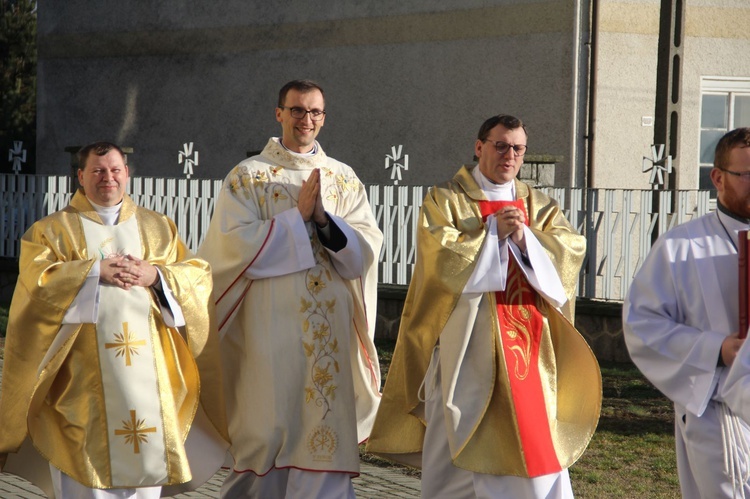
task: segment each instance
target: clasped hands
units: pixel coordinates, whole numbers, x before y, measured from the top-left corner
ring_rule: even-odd
[[[158,280],[159,276],[156,268],[147,261],[129,255],[112,257],[102,260],[100,264],[100,281],[109,284],[128,290],[134,286],[149,287],[154,285]]]
[[[320,170],[316,167],[311,173],[306,181],[303,181],[298,200],[297,207],[302,217],[305,222],[312,220],[321,228],[327,226],[328,220],[323,205],[322,200],[320,174]]]
[[[514,206],[506,206],[494,214],[497,222],[498,238],[502,240],[510,237],[513,242],[517,245],[522,252],[526,253],[526,243],[524,235],[524,227],[525,223],[523,211]]]

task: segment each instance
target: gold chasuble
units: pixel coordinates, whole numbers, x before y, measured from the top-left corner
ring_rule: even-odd
[[[82,192],[77,192],[68,207],[35,223],[21,240],[20,273],[12,301],[7,334],[0,406],[0,464],[8,471],[27,477],[46,490],[49,468],[35,458],[31,446],[46,461],[85,486],[96,488],[125,488],[186,483],[193,478],[184,445],[200,403],[214,434],[228,441],[219,367],[218,337],[212,328],[211,279],[208,264],[192,257],[177,235],[175,225],[163,215],[138,207],[126,195],[117,225],[105,226]],[[179,329],[165,326],[157,296],[151,288],[135,287],[128,290],[100,283],[97,323],[63,324],[63,318],[84,283],[95,260],[129,254],[155,264],[181,308],[187,325]]]
[[[439,342],[443,395],[451,415],[448,437],[454,465],[478,473],[532,477],[558,472],[574,463],[584,451],[597,425],[601,403],[601,378],[596,358],[572,324],[576,284],[585,249],[585,240],[568,224],[555,200],[519,181],[515,181],[516,201],[512,202],[525,212],[529,229],[542,245],[559,275],[569,301],[559,310],[533,289],[512,256],[509,263],[507,283],[504,292],[463,293],[486,239],[485,215],[496,211],[473,178],[469,167],[463,167],[450,182],[430,189],[423,203],[418,230],[418,254],[402,316],[399,334],[376,420],[366,450],[404,464],[420,467],[425,428],[424,409],[419,393],[434,348]]]

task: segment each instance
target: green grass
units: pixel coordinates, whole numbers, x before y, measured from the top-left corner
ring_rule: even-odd
[[[603,383],[603,404],[598,428],[585,453],[570,469],[571,481],[577,498],[636,498],[647,497],[651,499],[680,497],[675,460],[672,403],[657,391],[639,372],[632,364],[601,363]],[[384,379],[392,356],[394,341],[376,341]],[[366,461],[379,466],[397,467],[410,474],[418,476],[420,471],[399,466],[363,452],[361,457]]]

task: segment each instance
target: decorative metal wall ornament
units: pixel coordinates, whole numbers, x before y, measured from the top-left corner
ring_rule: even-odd
[[[664,156],[665,144],[652,144],[651,149],[651,158],[643,156],[642,171],[645,172],[651,171],[651,175],[649,181],[653,186],[664,185],[665,181],[664,174],[669,175],[672,171],[672,156],[670,155]]]
[[[193,166],[198,166],[199,162],[199,154],[197,150],[194,151],[194,142],[183,143],[183,150],[178,152],[178,164],[184,164],[183,172],[186,176],[189,180],[194,173]]]
[[[401,169],[408,172],[409,158],[408,154],[404,154],[402,159],[403,145],[391,146],[391,154],[387,154],[385,157],[385,169],[391,168],[391,178],[395,186],[402,180]],[[403,162],[398,162],[400,160]]]
[[[27,153],[26,149],[23,149],[23,141],[14,141],[13,143],[14,145],[12,149],[9,148],[8,161],[13,163],[13,170],[15,174],[20,174],[22,167],[22,163],[26,162]]]

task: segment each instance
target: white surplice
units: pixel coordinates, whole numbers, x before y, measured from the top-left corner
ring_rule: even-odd
[[[373,341],[377,282],[377,264],[382,238],[362,185],[351,168],[326,156],[318,144],[316,154],[306,156],[294,154],[282,147],[277,138],[272,138],[259,156],[243,161],[227,175],[208,231],[199,252],[212,266],[222,349],[234,470],[263,475],[274,469],[287,468],[355,474],[359,471],[358,442],[368,437],[379,400],[380,373]],[[321,194],[326,214],[345,239],[345,246],[336,252],[323,246],[313,222],[305,223],[296,207],[300,188],[314,167],[320,168]]]
[[[487,221],[488,228],[487,240],[478,257],[474,271],[468,281],[452,315],[440,336],[440,344],[435,350],[425,377],[424,386],[426,431],[422,461],[422,497],[454,499],[480,497],[538,498],[561,499],[572,497],[572,491],[567,470],[534,478],[483,474],[466,471],[453,465],[452,458],[465,443],[478,422],[476,418],[483,413],[484,398],[477,394],[491,392],[491,387],[480,388],[483,383],[491,382],[493,365],[490,352],[480,346],[486,344],[465,333],[465,328],[453,326],[453,322],[466,323],[466,314],[473,314],[479,319],[492,316],[485,310],[488,305],[485,293],[505,290],[511,254],[532,287],[555,306],[561,306],[567,301],[561,280],[543,247],[528,227],[523,227],[527,247],[525,255],[510,238],[498,239],[496,217],[490,216]],[[515,199],[514,181],[499,185],[492,183],[475,167],[471,173],[489,201],[511,201]],[[474,330],[493,331],[490,326],[473,328]]]
[[[738,331],[738,261],[736,245],[738,230],[748,228],[747,224],[717,211],[676,227],[660,237],[652,248],[633,281],[623,306],[623,326],[626,344],[634,363],[657,388],[674,402],[677,461],[682,494],[684,498],[716,497],[733,497],[733,486],[724,465],[724,448],[721,431],[722,391],[726,378],[726,368],[718,366],[722,340]],[[750,428],[741,421],[735,437],[750,443]],[[750,486],[747,482],[743,485],[745,495],[750,497]]]

